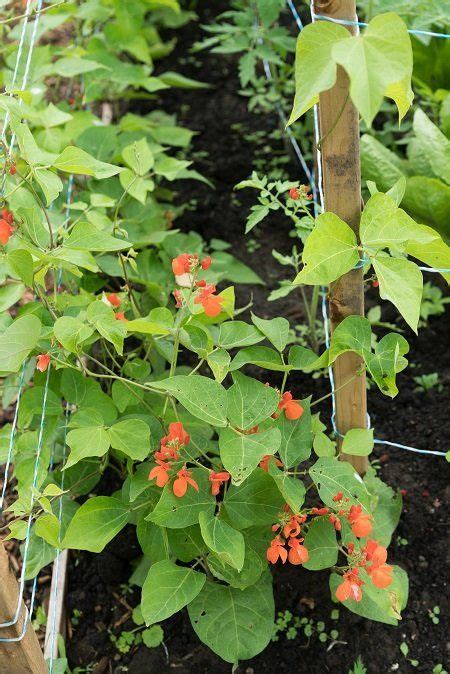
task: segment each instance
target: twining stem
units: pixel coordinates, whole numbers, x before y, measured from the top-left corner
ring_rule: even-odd
[[[312,407],[320,403],[344,388],[349,384],[355,380],[359,375],[360,377],[360,373],[355,373],[353,376],[341,385],[325,395],[311,403],[309,407]]]
[[[342,116],[349,98],[349,92],[347,92],[346,96],[340,109],[337,114],[336,118],[331,126],[323,136],[318,140],[317,145],[317,150],[321,150],[324,140],[333,132]]]

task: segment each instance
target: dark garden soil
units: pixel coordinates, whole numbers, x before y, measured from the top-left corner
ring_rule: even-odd
[[[446,568],[446,506],[449,500],[448,465],[443,457],[425,456],[377,445],[375,456],[381,464],[381,475],[393,488],[405,490],[404,511],[390,550],[390,558],[409,572],[410,599],[399,628],[369,622],[341,608],[339,620],[332,620],[330,614],[336,606],[330,599],[327,572],[308,572],[294,567],[276,568],[274,575],[276,609],[324,622],[327,630],[339,629],[338,644],[322,643],[315,634],[309,640],[302,634],[290,641],[282,634],[261,655],[241,665],[237,672],[263,674],[304,672],[346,674],[359,654],[371,674],[390,672],[431,672],[436,664],[449,662],[448,628],[445,617],[448,607]],[[256,146],[244,139],[242,130],[271,132],[277,125],[276,116],[248,114],[246,100],[239,95],[235,59],[203,53],[180,66],[176,61],[201,34],[199,26],[191,24],[177,34],[179,42],[171,63],[164,62],[164,68],[178,70],[186,75],[209,82],[213,88],[198,92],[171,91],[163,96],[164,109],[177,114],[180,122],[198,132],[193,145],[198,156],[195,167],[215,183],[215,191],[199,182],[183,182],[179,201],[195,200],[196,206],[176,222],[185,232],[192,228],[206,238],[222,238],[233,244],[232,253],[252,267],[267,282],[265,286],[239,288],[238,305],[246,305],[251,293],[259,316],[285,315],[294,323],[302,320],[296,295],[270,304],[265,298],[286,270],[271,257],[272,248],[288,253],[292,245],[288,223],[272,219],[252,233],[258,248],[250,254],[243,235],[245,216],[255,196],[248,190],[233,194],[234,185],[251,174]],[[72,636],[67,645],[71,667],[97,663],[94,672],[207,674],[229,673],[232,669],[198,641],[185,611],[164,623],[166,654],[161,646],[153,651],[141,646],[122,656],[110,640],[110,632],[119,635],[122,630],[133,629],[129,610],[139,602],[140,590],[134,586],[124,591],[139,551],[131,526],[99,555],[85,553],[72,556],[67,603],[69,617],[77,615],[71,627]],[[450,434],[450,312],[432,320],[417,338],[409,331],[405,333],[411,345],[410,368],[399,376],[399,394],[393,403],[372,389],[369,394],[369,408],[377,436],[435,450],[447,451]],[[300,375],[292,389],[299,396],[312,393],[315,398],[329,391],[327,378],[313,379]],[[439,371],[443,392],[414,393],[413,375]],[[204,24],[228,3],[200,1],[197,8]],[[420,662],[414,669],[398,649],[403,640],[409,645],[409,657]],[[428,613],[436,604],[441,608],[440,624],[434,625]],[[290,179],[303,179],[293,162],[287,168]],[[383,307],[383,319],[393,321],[396,313],[389,307]],[[272,144],[273,152],[282,153],[283,145]],[[327,420],[329,411],[324,404],[322,419]]]

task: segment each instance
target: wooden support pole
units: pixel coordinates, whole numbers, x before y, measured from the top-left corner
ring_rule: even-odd
[[[325,210],[334,212],[358,233],[361,211],[361,190],[359,136],[359,115],[349,96],[349,79],[342,67],[338,66],[336,83],[331,89],[322,93],[319,98],[319,118],[320,136],[323,140],[321,149]],[[352,428],[366,428],[367,410],[366,382],[362,358],[350,352],[342,355],[337,359],[333,368],[336,388],[336,423],[339,433],[343,435]],[[351,271],[332,284],[329,290],[329,310],[332,332],[348,315],[364,315],[363,269]],[[340,19],[355,20],[356,12],[355,0],[314,0],[315,13]],[[342,455],[362,474],[366,472],[368,462],[367,457]],[[356,372],[363,372],[350,383],[340,389],[348,381],[353,378]],[[354,33],[357,28],[352,26],[347,29]]]
[[[28,622],[24,636],[20,641],[10,643],[0,642],[0,672],[6,674],[47,674],[47,669],[38,639],[30,622]],[[0,540],[0,624],[13,620],[16,613],[19,589],[17,581],[10,566],[8,556],[2,542]],[[20,617],[16,624],[8,627],[0,628],[0,638],[16,638],[21,636],[27,612],[22,600],[20,610]]]

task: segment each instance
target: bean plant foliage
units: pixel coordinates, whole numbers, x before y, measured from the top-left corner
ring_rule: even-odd
[[[329,348],[320,354],[299,345],[289,346],[289,322],[283,317],[263,319],[256,308],[247,321],[236,306],[233,283],[261,283],[256,274],[229,254],[220,239],[207,244],[193,231],[184,235],[172,226],[181,208],[173,205],[171,181],[189,178],[204,180],[185,158],[192,134],[158,108],[144,117],[128,113],[106,125],[98,113],[107,88],[114,107],[121,97],[145,96],[167,86],[202,87],[173,73],[153,76],[153,61],[172,48],[159,38],[158,27],[188,20],[173,1],[114,3],[105,2],[81,4],[71,17],[80,25],[81,45],[40,46],[30,89],[0,95],[0,104],[19,143],[11,154],[3,147],[4,204],[0,224],[2,286],[0,290],[0,369],[5,407],[16,400],[22,382],[12,459],[17,498],[10,506],[9,536],[24,541],[29,516],[32,522],[25,577],[32,578],[63,549],[100,552],[127,526],[134,526],[142,554],[131,581],[142,588],[140,610],[147,626],[162,622],[185,607],[197,636],[228,663],[249,659],[264,649],[272,637],[274,618],[271,566],[295,564],[301,573],[330,569],[330,596],[361,616],[396,626],[407,600],[408,580],[404,570],[387,562],[387,548],[401,513],[401,496],[382,482],[371,468],[363,479],[340,456],[307,392],[307,374],[330,366],[344,351],[358,352],[376,386],[392,398],[397,393],[396,374],[407,366],[408,341],[397,333],[388,333],[374,345],[369,320],[349,315],[334,332]],[[422,275],[408,255],[430,264],[448,264],[448,249],[434,229],[416,223],[399,206],[403,189],[401,181],[388,193],[375,192],[365,207],[358,239],[349,226],[332,213],[323,213],[312,223],[296,283],[325,285],[353,268],[362,254],[378,276],[381,296],[391,300],[415,330],[422,288]],[[360,112],[371,120],[383,95],[395,95],[402,113],[410,98],[407,34],[397,17],[378,17],[360,40],[371,41],[370,54],[377,53],[380,31],[389,30],[394,36],[379,68],[369,63],[363,78],[348,65],[355,99],[367,87],[378,92]],[[364,44],[344,35],[338,26],[316,24],[305,29],[312,49],[326,30],[336,63],[359,64]],[[55,74],[74,79],[83,73],[84,91],[75,102],[49,103],[48,76]],[[333,82],[333,72],[321,72],[317,64],[299,85],[300,111]],[[349,430],[341,447],[346,454],[369,455],[373,446],[372,430]],[[62,9],[42,15],[42,26],[52,28],[68,20]],[[6,460],[11,441],[11,423],[1,430],[1,457]],[[297,401],[290,391],[292,378],[302,381],[303,397]],[[10,82],[12,60],[5,54],[4,79]],[[115,475],[117,487],[112,493],[106,475]],[[66,194],[69,175],[73,181],[72,199]],[[279,377],[277,388],[264,382]]]

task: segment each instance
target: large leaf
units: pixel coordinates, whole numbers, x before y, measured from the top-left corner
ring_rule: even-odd
[[[74,146],[68,146],[63,151],[54,161],[53,165],[56,169],[72,174],[78,174],[92,176],[98,179],[108,178],[122,171],[123,169],[114,165],[99,161],[83,150]]]
[[[354,268],[359,259],[356,235],[350,227],[335,214],[329,212],[319,215],[313,230],[306,240],[302,257],[304,266],[293,282],[297,284],[327,285]]]
[[[86,426],[81,428],[77,428],[69,431],[67,435],[67,444],[71,450],[66,462],[65,468],[69,468],[70,466],[74,465],[84,458],[95,456],[103,456],[108,450],[110,446],[110,438],[106,429],[101,426]]]
[[[264,335],[254,326],[241,321],[227,321],[221,324],[219,333],[218,342],[219,345],[226,349],[230,349],[236,347],[243,347],[255,345],[264,339]]]
[[[109,430],[110,443],[112,447],[121,451],[133,460],[142,461],[147,457],[150,452],[150,430],[147,424],[141,419],[128,419],[117,422]]]
[[[227,491],[224,499],[223,506],[228,520],[235,528],[244,529],[254,525],[268,526],[277,520],[278,515],[282,508],[284,501],[271,476],[258,467],[243,484],[237,486],[231,485]]]
[[[381,298],[389,300],[394,304],[410,327],[417,333],[418,322],[420,315],[420,309],[423,290],[423,281],[422,274],[417,265],[411,261],[401,258],[381,257],[373,258],[373,266],[379,282],[379,290]]]
[[[348,41],[338,41],[332,50],[334,60],[345,68],[350,77],[350,95],[365,122],[370,126],[382,103],[384,95],[394,100],[398,108],[400,121],[404,116],[413,101],[413,93],[411,89],[411,81],[413,62],[411,43],[406,26],[400,17],[393,13],[385,13],[374,17],[362,36],[351,37]]]
[[[228,408],[228,418],[233,425],[240,429],[246,430],[252,428],[271,416],[277,408],[279,397],[276,391],[272,388],[266,386],[255,379],[246,376],[237,371],[233,376],[234,384],[227,390]]]
[[[82,505],[75,514],[68,527],[62,543],[63,548],[86,550],[97,553],[101,551],[127,523],[129,516],[129,511],[118,498],[103,496],[91,498]]]
[[[317,517],[310,523],[308,531],[305,538],[304,544],[309,553],[309,558],[307,562],[302,565],[309,570],[321,570],[335,565],[337,561],[339,552],[334,525],[330,522],[327,516],[323,517]]]
[[[368,511],[369,493],[364,483],[355,470],[348,462],[329,457],[322,457],[310,468],[309,473],[318,490],[321,500],[328,506],[334,507],[335,503],[332,498],[339,492],[342,492],[344,497],[349,499],[350,504],[361,505],[366,512]]]
[[[242,570],[244,564],[245,548],[244,538],[242,534],[218,517],[202,512],[199,516],[199,522],[202,536],[208,548],[223,562],[235,568],[238,572]]]
[[[54,326],[54,334],[56,338],[64,348],[74,353],[78,353],[83,342],[90,338],[93,333],[93,329],[83,321],[81,319],[70,316],[62,316],[55,321]]]
[[[40,336],[41,328],[41,323],[38,317],[30,314],[17,318],[0,336],[0,373],[17,372],[29,354],[36,345]]]
[[[285,467],[289,468],[309,458],[311,451],[313,439],[311,414],[310,409],[310,398],[299,401],[304,410],[300,418],[295,420],[288,420],[283,412],[280,415],[277,425],[281,433],[281,443],[279,453],[282,461]]]
[[[242,590],[207,581],[201,592],[188,606],[188,610],[192,625],[199,638],[226,662],[234,663],[254,657],[266,647],[272,636],[275,611],[270,576],[265,574],[258,583]]]
[[[74,227],[69,236],[65,242],[65,247],[81,250],[102,252],[124,250],[122,249],[130,248],[131,244],[123,240],[112,236],[106,232],[99,230],[95,226],[88,222],[79,222]]]
[[[230,473],[234,484],[239,485],[251,474],[265,455],[272,455],[277,451],[280,445],[281,438],[280,431],[276,428],[247,435],[239,433],[231,428],[225,428],[220,432],[219,441],[220,455],[225,469]]]
[[[185,567],[180,567],[168,560],[162,560],[151,566],[142,589],[141,611],[146,624],[150,625],[164,620],[180,610],[194,599],[202,589],[206,579],[205,575]]]
[[[450,141],[419,107],[414,114],[414,131],[420,143],[420,150],[424,153],[432,168],[436,177],[440,178],[450,185]]]
[[[165,391],[173,396],[192,414],[196,417],[203,420],[212,425],[222,427],[227,426],[227,395],[226,391],[219,383],[201,375],[192,376],[178,375],[158,382],[151,382],[151,386],[156,389]]]
[[[25,287],[22,283],[11,283],[0,287],[0,312],[3,312],[7,310],[17,302],[21,299],[24,293]]]
[[[291,475],[284,471],[277,468],[276,464],[273,460],[269,462],[269,473],[274,480],[283,498],[295,514],[298,514],[304,502],[306,490],[302,481],[296,477]]]
[[[278,351],[282,352],[288,342],[290,325],[288,320],[282,317],[278,317],[268,320],[263,319],[252,313],[252,320],[255,325],[273,345]]]
[[[295,98],[292,112],[289,120],[289,124],[294,122],[317,102],[319,93],[329,89],[333,86],[336,80],[336,64],[333,60],[332,55],[333,46],[341,40],[348,41],[350,35],[344,27],[335,24],[324,22],[319,22],[315,24],[308,24],[300,33],[297,41],[295,67]]]

